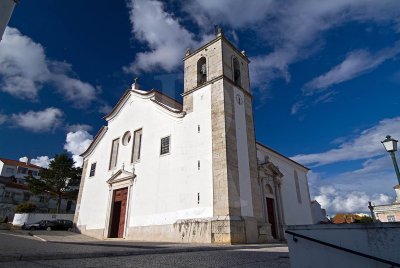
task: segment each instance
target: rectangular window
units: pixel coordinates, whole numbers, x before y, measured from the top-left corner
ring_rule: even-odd
[[[7,168],[6,171],[7,174],[13,174],[14,173],[14,169],[12,168]]]
[[[163,138],[162,137],[161,142],[160,155],[168,154],[170,151],[170,136],[168,136]]]
[[[143,129],[139,129],[134,132],[134,137],[132,150],[132,154],[131,163],[136,162],[140,160],[141,150],[142,131],[142,130]]]
[[[388,215],[387,218],[388,222],[396,222],[396,218],[395,215]]]
[[[18,173],[27,174],[28,170],[27,168],[19,167],[18,168]]]
[[[90,172],[90,177],[93,177],[95,175],[96,163],[92,163],[91,165]]]
[[[38,176],[38,171],[33,171],[33,176]]]
[[[30,197],[30,194],[28,193],[23,193],[23,200],[25,201],[29,201]]]
[[[110,159],[110,163],[109,168],[110,170],[116,167],[117,163],[117,159],[119,143],[119,138],[118,138],[114,140],[113,139],[111,152]]]
[[[28,170],[28,174],[31,175],[32,175],[33,171],[32,170]]]

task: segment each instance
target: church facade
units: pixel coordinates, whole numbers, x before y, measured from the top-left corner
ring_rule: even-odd
[[[245,53],[237,50],[220,31],[216,38],[193,52],[188,49],[184,58],[184,79],[183,104],[155,90],[148,91],[140,90],[136,82],[123,96],[111,112],[104,118],[108,124],[102,127],[87,150],[83,153],[84,165],[74,221],[78,230],[84,234],[102,239],[116,237],[135,240],[216,243],[261,243],[284,239],[283,225],[311,224],[312,220],[307,177],[308,168],[255,141],[253,110],[248,67],[249,61]]]

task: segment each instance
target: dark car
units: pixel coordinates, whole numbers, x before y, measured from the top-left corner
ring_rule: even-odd
[[[24,230],[38,230],[43,229],[43,225],[44,226],[50,221],[46,220],[40,220],[40,221],[32,223],[24,223],[21,228]]]
[[[52,220],[54,221],[49,221],[40,226],[41,229],[50,230],[64,230],[71,231],[73,227],[73,222],[69,220]]]

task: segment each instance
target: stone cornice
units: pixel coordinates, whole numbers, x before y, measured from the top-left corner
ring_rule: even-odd
[[[221,40],[225,41],[233,50],[237,52],[240,57],[248,63],[250,63],[250,60],[239,51],[228,39],[227,40],[223,34],[218,34],[218,36],[209,42],[192,52],[188,55],[183,58],[183,61],[187,60],[187,59],[196,54],[205,48],[218,41]]]

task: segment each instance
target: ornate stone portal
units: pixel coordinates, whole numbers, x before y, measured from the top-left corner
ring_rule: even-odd
[[[283,225],[284,227],[284,218],[282,202],[281,186],[283,174],[280,172],[279,168],[269,161],[268,155],[267,157],[266,155],[264,163],[259,163],[258,167],[259,177],[259,183],[261,195],[263,198],[263,211],[265,222],[267,223],[268,235],[268,240],[270,241],[275,239],[280,240],[284,239]]]

